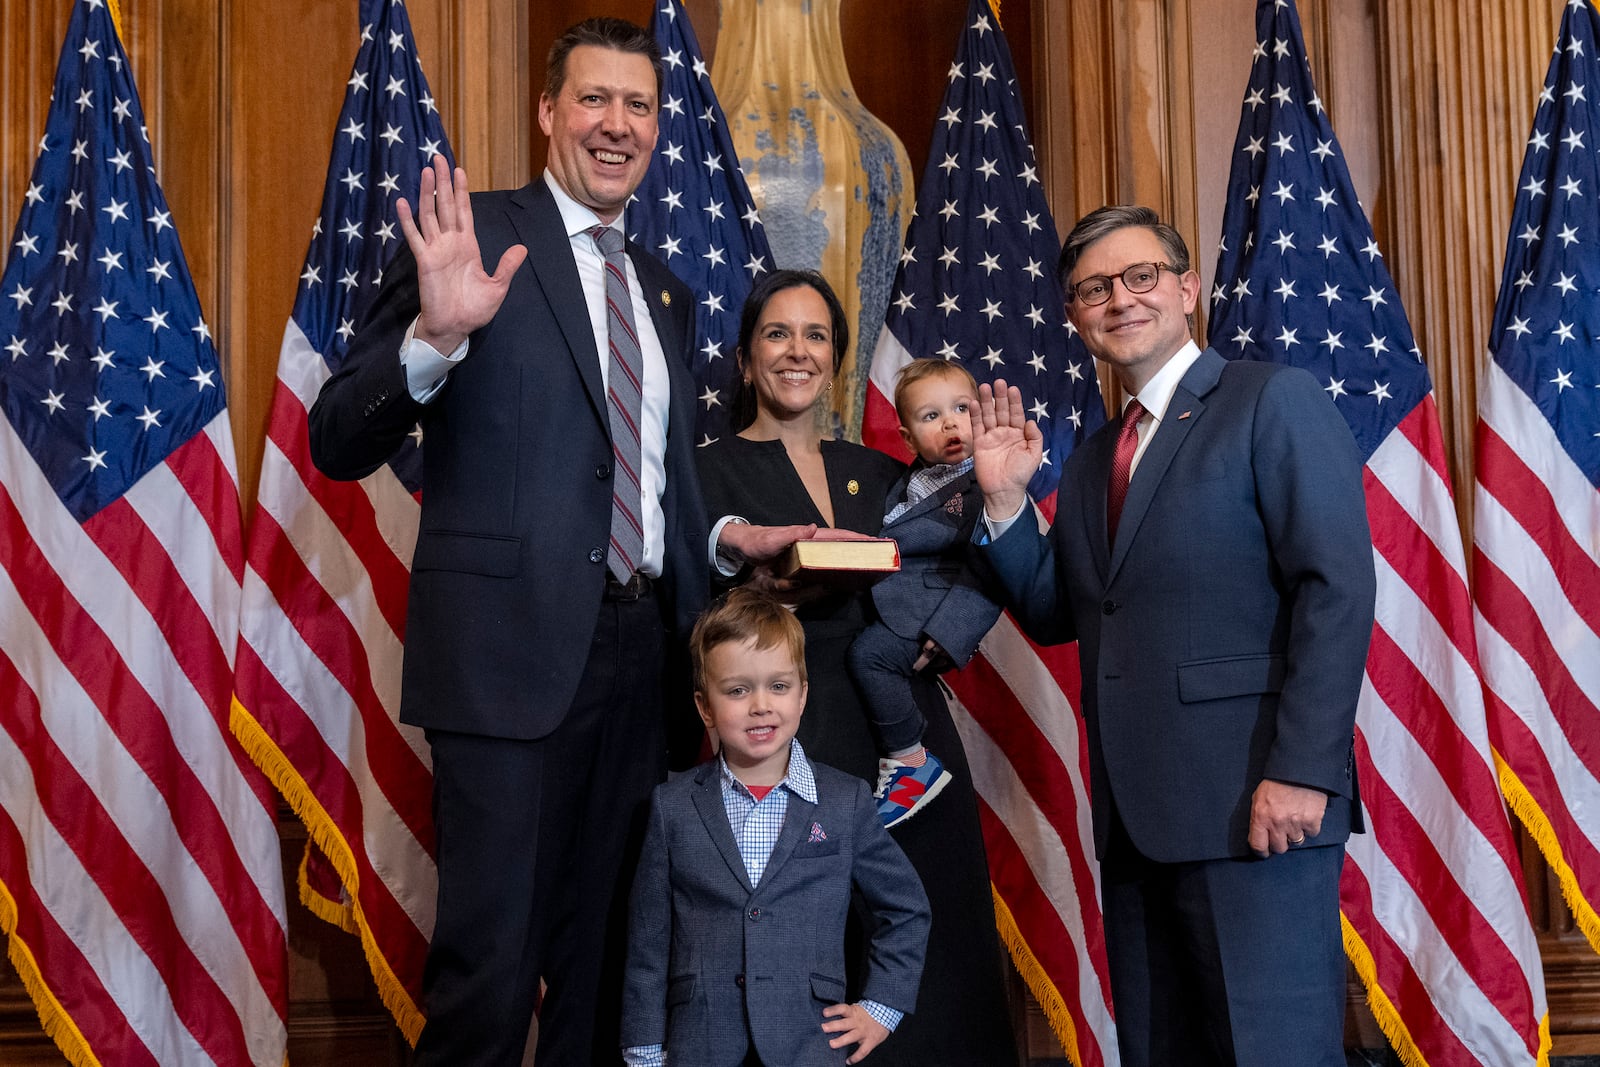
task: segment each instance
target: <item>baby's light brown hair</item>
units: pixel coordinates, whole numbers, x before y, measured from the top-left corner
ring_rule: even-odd
[[[938,358],[927,357],[915,359],[908,363],[898,372],[893,399],[898,418],[902,426],[908,425],[904,402],[905,395],[912,385],[931,378],[947,376],[964,380],[972,392],[973,398],[977,399],[977,385],[972,375],[961,364]]]

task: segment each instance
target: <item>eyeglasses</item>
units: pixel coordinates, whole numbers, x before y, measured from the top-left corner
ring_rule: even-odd
[[[1144,262],[1130,265],[1118,276],[1127,292],[1137,294],[1147,293],[1157,286],[1162,269],[1172,273],[1182,273],[1170,264]],[[1069,287],[1069,292],[1077,301],[1087,306],[1097,306],[1105,303],[1112,297],[1114,276],[1096,275],[1085,279]]]

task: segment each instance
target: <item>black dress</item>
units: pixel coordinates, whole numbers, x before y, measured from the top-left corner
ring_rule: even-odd
[[[935,685],[925,680],[915,688],[928,725],[924,741],[955,776],[934,804],[890,832],[919,872],[931,904],[933,922],[917,1008],[867,1061],[877,1067],[901,1064],[929,1067],[1014,1067],[1019,1061],[1004,987],[1004,971],[971,773],[947,706]],[[871,618],[870,597],[842,592],[807,604],[796,610],[805,632],[809,694],[797,736],[810,758],[852,773],[875,786],[878,755],[860,698],[844,667],[846,648]],[[826,524],[779,441],[751,441],[732,435],[697,450],[699,475],[710,521],[736,514],[757,525]],[[890,456],[850,442],[824,440],[821,444],[835,526],[875,536],[881,530],[887,493],[905,468]]]

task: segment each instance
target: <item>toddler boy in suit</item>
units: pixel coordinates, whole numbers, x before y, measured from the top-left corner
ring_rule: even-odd
[[[878,619],[863,630],[847,652],[848,667],[862,693],[881,754],[875,797],[884,826],[891,828],[925,808],[953,777],[923,743],[926,723],[910,688],[912,675],[930,667],[936,671],[964,667],[1001,612],[965,560],[983,499],[973,474],[971,412],[976,408],[977,386],[962,366],[938,358],[915,359],[900,370],[894,397],[902,438],[918,458],[889,494],[882,535],[897,539],[902,567],[872,588]]]
[[[685,1067],[799,1067],[858,1063],[881,1043],[916,1004],[930,921],[928,901],[914,868],[882,827],[865,781],[809,760],[794,737],[807,693],[803,630],[791,612],[768,594],[737,587],[699,618],[690,639],[698,712],[720,743],[720,756],[656,788],[632,895],[622,1020],[623,1055],[628,1064]],[[866,907],[869,949],[860,1000],[846,1004],[844,932],[854,887]]]

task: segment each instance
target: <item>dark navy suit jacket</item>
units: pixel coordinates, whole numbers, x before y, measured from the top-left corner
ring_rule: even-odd
[[[312,458],[331,478],[361,478],[387,461],[419,420],[424,431],[424,490],[410,586],[400,719],[410,725],[498,737],[536,740],[555,730],[573,701],[599,612],[606,570],[614,457],[594,333],[561,214],[544,180],[519,189],[473,194],[474,224],[487,270],[515,243],[530,250],[494,320],[471,335],[467,354],[427,406],[410,398],[399,356],[403,335],[419,311],[414,260],[406,249],[385,272],[382,291],[340,370],[326,383],[310,415]],[[693,456],[694,390],[687,354],[692,350],[692,294],[658,261],[630,242],[628,248],[666,358],[670,380],[669,430],[665,458],[665,552],[661,596],[665,624],[686,634],[708,591],[707,528]]]
[[[1002,610],[987,593],[967,558],[966,546],[983,509],[983,496],[970,472],[954,479],[883,527],[882,536],[896,538],[901,557],[901,569],[871,588],[874,604],[881,621],[898,636],[916,642],[923,634],[936,640],[958,668],[966,665]],[[898,479],[885,501],[885,514],[904,500],[910,472]]]
[[[1115,546],[1107,544],[1106,491],[1118,424],[1115,419],[1072,454],[1062,473],[1055,524],[1046,538],[1027,515],[975,556],[992,570],[1022,626],[1039,641],[1079,641],[1097,851],[1104,855],[1112,803],[1139,852],[1158,862],[1178,862],[1250,855],[1246,840],[1253,791],[1265,776],[1332,794],[1318,845],[1343,841],[1361,823],[1352,756],[1354,718],[1374,616],[1375,575],[1357,448],[1344,421],[1309,373],[1275,364],[1226,360],[1208,349],[1185,374],[1131,480]]]
[[[744,1062],[747,1024],[762,1063],[795,1067],[843,1064],[854,1048],[829,1049],[822,1008],[846,1001],[845,926],[854,885],[870,914],[868,963],[860,996],[908,1013],[915,1008],[930,922],[928,900],[915,870],[883,827],[865,781],[813,761],[818,803],[791,794],[778,840],[757,886],[752,888],[729,823],[721,792],[720,761],[714,760],[657,788],[633,890],[622,1026],[622,1047],[665,1044],[669,1065],[737,1064]]]

